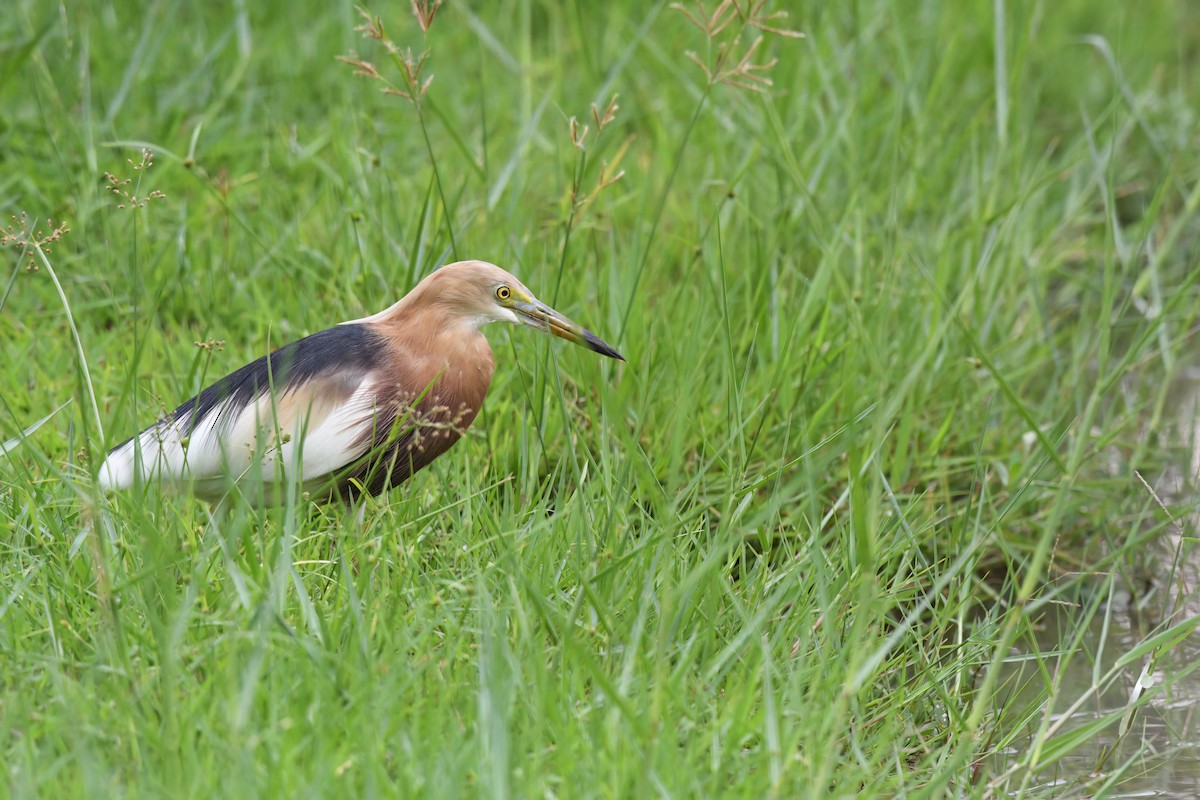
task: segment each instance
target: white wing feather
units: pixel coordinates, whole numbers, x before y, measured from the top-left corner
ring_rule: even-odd
[[[310,396],[303,385],[273,397],[264,391],[229,419],[231,401],[220,402],[193,425],[189,436],[187,421],[167,420],[153,426],[111,452],[99,471],[99,483],[105,490],[129,488],[140,474],[141,480],[157,479],[174,482],[191,482],[198,497],[221,497],[231,481],[261,484],[268,493],[281,482],[298,478],[306,485],[313,485],[362,456],[370,446],[367,434],[375,421],[375,376],[367,373],[349,396],[328,408],[321,408],[322,399]]]

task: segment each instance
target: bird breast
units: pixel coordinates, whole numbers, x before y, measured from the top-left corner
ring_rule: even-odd
[[[381,406],[394,405],[399,413],[411,413],[417,425],[440,426],[459,435],[471,424],[481,407],[489,387],[494,368],[493,356],[486,339],[478,330],[461,327],[445,328],[424,341],[412,341],[411,332],[422,327],[409,324],[398,329],[380,330],[391,344],[391,356],[384,361],[385,374],[379,382],[382,391],[391,391],[391,397],[380,397]]]

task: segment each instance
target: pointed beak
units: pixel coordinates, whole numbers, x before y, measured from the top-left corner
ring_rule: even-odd
[[[561,314],[537,300],[531,302],[514,304],[514,309],[522,323],[585,347],[593,351],[618,360],[625,361],[624,357],[616,350],[593,333],[573,322]]]

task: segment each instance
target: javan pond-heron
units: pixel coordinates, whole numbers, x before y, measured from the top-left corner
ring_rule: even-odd
[[[613,347],[541,302],[514,275],[481,260],[448,264],[429,275],[401,300],[378,314],[332,327],[285,346],[246,365],[203,390],[138,435],[112,448],[98,473],[103,489],[130,488],[138,480],[190,485],[196,497],[215,502],[225,496],[232,482],[240,483],[261,505],[282,502],[284,483],[294,481],[313,497],[352,499],[365,492],[374,495],[394,487],[447,451],[474,421],[490,385],[494,367],[493,354],[481,328],[494,321],[523,325],[572,341],[608,357],[625,360]]]

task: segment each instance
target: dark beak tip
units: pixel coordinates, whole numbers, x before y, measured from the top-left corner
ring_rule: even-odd
[[[611,358],[627,363],[626,359],[614,348],[589,331],[583,335],[589,348],[596,352]]]

